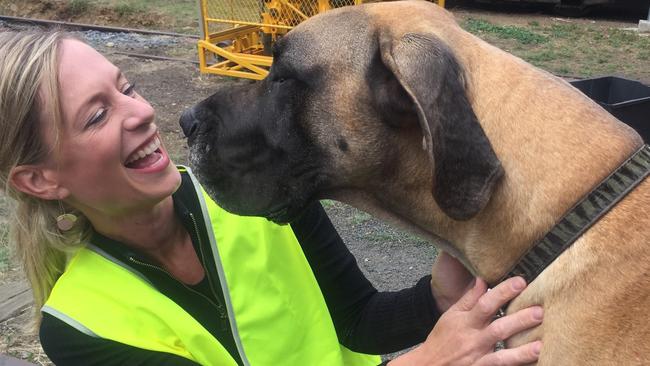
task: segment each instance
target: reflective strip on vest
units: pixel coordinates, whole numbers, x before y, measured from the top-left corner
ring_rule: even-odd
[[[321,365],[325,366],[350,365],[378,365],[381,361],[379,357],[352,352],[339,344],[328,310],[312,271],[290,227],[273,224],[263,218],[236,216],[223,210],[201,191],[198,184],[187,168],[180,167],[181,172],[189,174],[197,191],[208,226],[208,231],[233,332],[242,359],[246,365]],[[182,308],[155,289],[137,273],[123,264],[89,248],[78,252],[69,263],[64,273],[56,283],[43,310],[55,316],[87,334],[116,341],[144,349],[175,354],[203,365],[237,365],[233,359],[223,347],[207,330]]]

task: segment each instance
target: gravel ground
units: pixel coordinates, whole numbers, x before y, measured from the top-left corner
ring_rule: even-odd
[[[381,222],[366,213],[339,202],[331,201],[322,201],[323,205],[333,223],[349,249],[356,258],[360,268],[377,289],[383,291],[394,291],[413,286],[422,277],[430,273],[431,265],[436,257],[436,248],[430,243]],[[391,359],[407,350],[382,356],[385,359]]]
[[[71,33],[84,40],[95,48],[101,49],[105,48],[123,51],[130,51],[136,53],[144,53],[155,54],[154,50],[159,50],[162,52],[169,52],[180,45],[186,44],[189,39],[163,35],[151,35],[134,33],[114,32],[103,32],[95,30],[89,30],[87,31],[72,31]],[[32,29],[33,27],[29,25],[20,23],[10,23],[0,20],[0,30],[4,29],[19,30]]]
[[[433,245],[412,235],[403,232],[377,220],[366,213],[344,204],[332,201],[324,201],[323,204],[329,216],[350,250],[355,256],[360,267],[366,275],[378,289],[387,291],[398,290],[415,284],[421,277],[430,273],[430,268],[437,252]]]
[[[422,277],[430,273],[431,265],[436,257],[436,248],[430,243],[392,227],[359,210],[339,202],[331,201],[322,201],[324,206],[330,218],[349,249],[356,258],[360,268],[377,289],[383,291],[394,291],[413,286]],[[392,359],[404,351],[382,356],[385,359]]]
[[[158,49],[166,47],[174,47],[183,41],[181,38],[168,36],[155,36],[131,33],[119,33],[103,32],[92,30],[91,31],[73,32],[85,40],[94,47],[99,48],[99,47],[116,48],[122,50],[127,50],[137,52],[142,52],[147,50]]]

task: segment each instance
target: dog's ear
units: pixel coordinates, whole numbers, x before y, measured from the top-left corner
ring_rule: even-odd
[[[501,165],[473,111],[467,96],[462,68],[449,47],[434,35],[407,34],[396,40],[387,32],[380,32],[379,47],[382,61],[394,76],[414,104],[424,139],[424,143],[432,164],[434,184],[432,193],[439,206],[447,215],[457,220],[467,220],[481,211],[488,202],[496,182],[504,174]]]

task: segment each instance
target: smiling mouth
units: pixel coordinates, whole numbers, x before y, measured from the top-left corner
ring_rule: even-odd
[[[160,138],[157,135],[151,142],[142,148],[131,154],[124,165],[128,168],[133,169],[142,169],[150,166],[154,164],[163,158],[162,151],[160,150],[161,144]]]

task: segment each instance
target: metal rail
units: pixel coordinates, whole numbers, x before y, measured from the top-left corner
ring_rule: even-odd
[[[55,26],[61,26],[67,28],[72,28],[82,30],[96,30],[102,32],[125,33],[135,33],[149,35],[161,35],[197,39],[201,38],[198,35],[186,34],[162,31],[148,30],[98,25],[48,20],[1,15],[0,20],[11,22]]]
[[[178,62],[191,63],[199,66],[199,62],[195,60],[184,59],[180,58],[167,57],[163,56],[152,55],[136,53],[132,53],[119,51],[112,52],[112,54],[124,55],[130,57],[146,59],[152,60],[163,61],[174,61]]]

